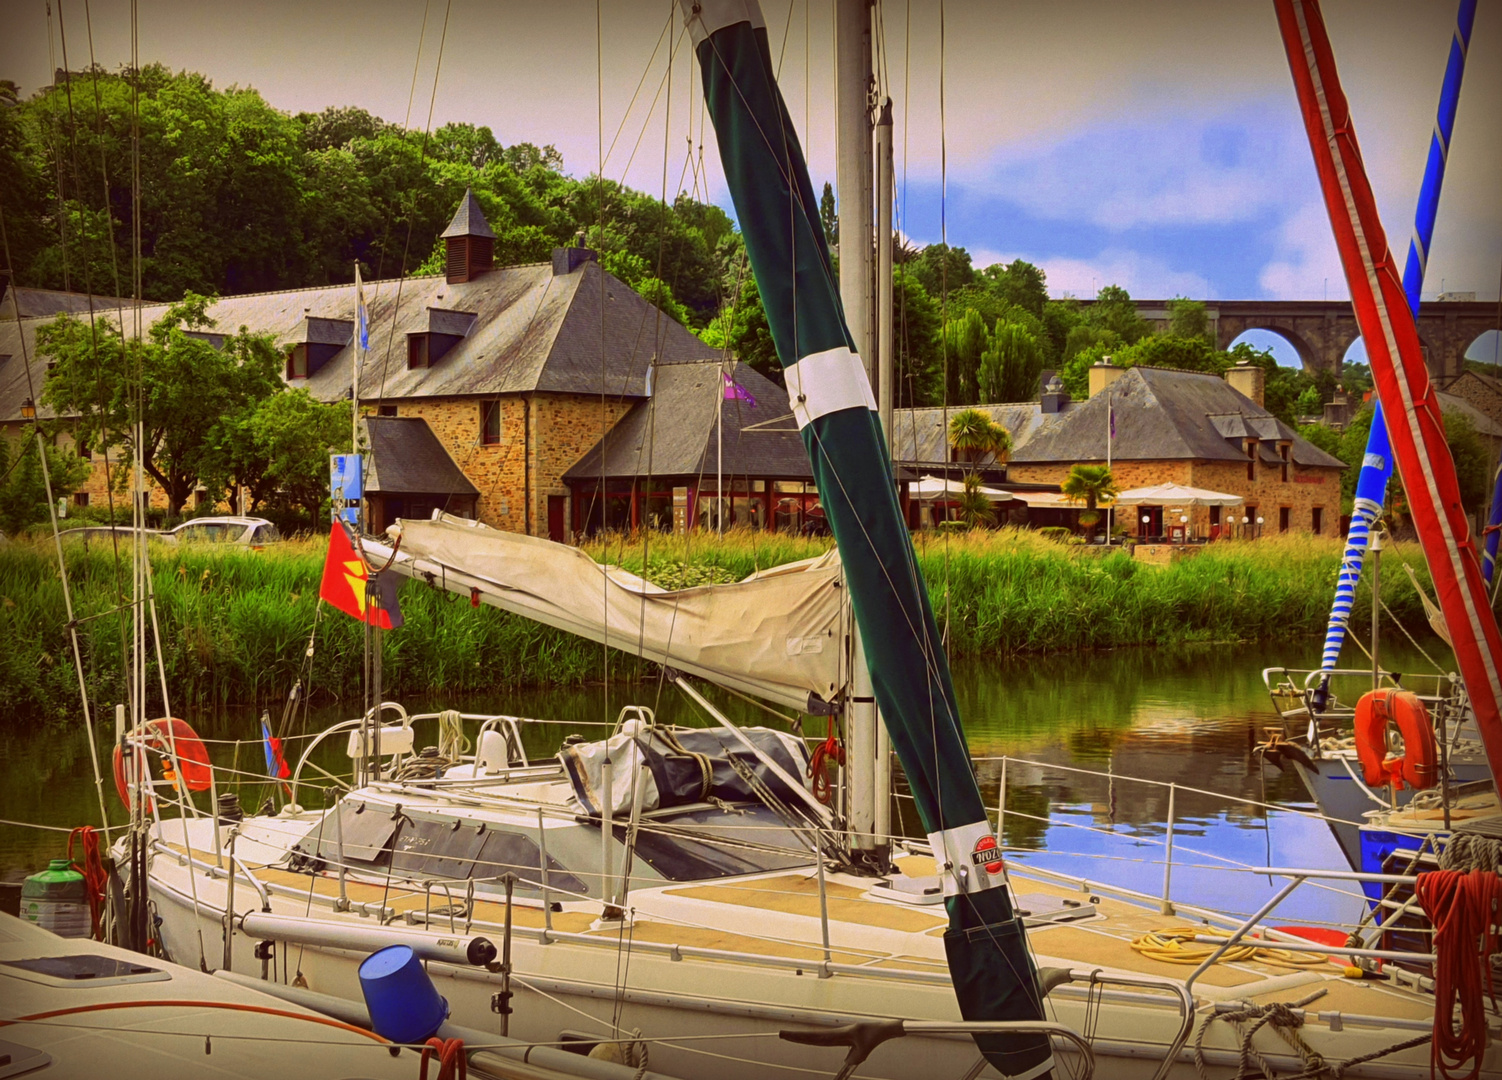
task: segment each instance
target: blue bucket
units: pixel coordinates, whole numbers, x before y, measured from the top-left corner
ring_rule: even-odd
[[[374,1031],[392,1042],[412,1044],[424,1042],[436,1032],[448,1016],[448,1003],[438,993],[426,971],[410,946],[396,943],[373,953],[360,964],[358,975]]]

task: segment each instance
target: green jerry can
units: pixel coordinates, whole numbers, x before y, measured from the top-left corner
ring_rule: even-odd
[[[65,859],[53,859],[46,870],[34,874],[24,879],[20,912],[22,919],[64,937],[73,938],[87,938],[91,936],[92,924],[84,877]]]

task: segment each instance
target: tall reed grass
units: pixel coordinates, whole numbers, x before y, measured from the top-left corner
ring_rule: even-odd
[[[1212,544],[1196,557],[1165,567],[1145,565],[1126,554],[1059,545],[1023,529],[950,535],[922,534],[916,542],[919,563],[952,655],[972,656],[1204,641],[1231,642],[1317,634],[1324,628],[1340,557],[1339,540],[1294,536]],[[278,708],[301,673],[316,700],[357,702],[362,698],[363,632],[359,623],[325,607],[314,628],[324,541],[291,541],[259,552],[201,546],[151,546],[164,670],[174,705],[202,710],[231,705]],[[600,646],[418,584],[406,584],[400,596],[407,625],[384,636],[384,684],[391,696],[495,691],[524,686],[580,685],[602,677]],[[0,548],[0,681],[8,724],[35,724],[76,714],[78,699],[55,551],[50,542],[17,541]],[[639,572],[667,588],[740,579],[753,571],[821,554],[831,546],[827,539],[733,531],[723,536],[607,536],[585,546],[591,557]],[[64,545],[86,681],[96,709],[124,700],[130,581],[128,548],[117,559],[109,542]],[[1422,610],[1399,560],[1413,563],[1427,586],[1427,574],[1416,544],[1397,544],[1384,553],[1383,600],[1411,630],[1422,625]],[[641,678],[647,668],[630,657],[611,656],[611,678]],[[1369,596],[1362,595],[1356,611],[1368,611]]]

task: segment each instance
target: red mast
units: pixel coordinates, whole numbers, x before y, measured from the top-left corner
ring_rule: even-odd
[[[1387,420],[1394,455],[1494,777],[1502,777],[1502,639],[1483,582],[1478,556],[1464,511],[1442,419],[1405,292],[1380,221],[1317,0],[1273,0],[1323,192],[1379,397]]]

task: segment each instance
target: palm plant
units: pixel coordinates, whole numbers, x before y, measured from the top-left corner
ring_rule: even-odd
[[[998,463],[1006,461],[1012,448],[1012,440],[1006,428],[992,420],[986,413],[977,409],[966,409],[955,414],[950,420],[948,434],[951,447],[962,455],[968,466],[963,480],[964,490],[958,501],[959,518],[972,527],[990,526],[996,522],[996,512],[989,499],[979,490],[981,485],[978,469],[982,457],[989,453]]]
[[[1116,497],[1119,489],[1108,466],[1076,463],[1071,468],[1064,482],[1060,485],[1061,491],[1072,503],[1084,503],[1085,511],[1080,514],[1080,523],[1087,529],[1087,537],[1093,539],[1094,526],[1100,522],[1099,502]]]

